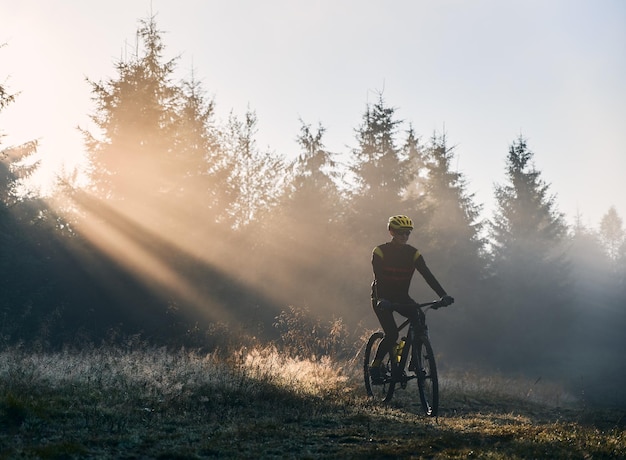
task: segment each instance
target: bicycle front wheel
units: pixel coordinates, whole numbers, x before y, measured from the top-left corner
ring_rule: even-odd
[[[384,337],[384,333],[379,331],[372,334],[369,339],[366,346],[363,365],[364,381],[367,395],[376,399],[386,402],[390,401],[393,395],[395,387],[395,383],[391,376],[391,365],[388,353],[386,354],[380,369],[380,380],[373,379],[370,370],[370,366]]]
[[[413,358],[415,361],[415,371],[417,375],[420,400],[424,413],[429,416],[436,416],[438,411],[439,398],[438,385],[438,378],[433,349],[427,336],[421,336],[414,347],[413,352]]]

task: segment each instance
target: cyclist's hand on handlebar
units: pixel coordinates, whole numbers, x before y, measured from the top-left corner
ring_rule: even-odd
[[[454,303],[454,298],[448,295],[446,295],[442,297],[439,302],[440,302],[437,308],[441,307],[445,307],[450,305]]]

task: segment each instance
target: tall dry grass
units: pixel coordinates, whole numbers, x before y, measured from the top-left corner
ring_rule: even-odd
[[[495,458],[613,458],[626,455],[626,435],[620,410],[592,414],[557,383],[479,372],[457,371],[443,367],[440,373],[440,416],[437,420],[422,416],[415,389],[398,390],[391,404],[383,405],[366,397],[362,381],[362,337],[351,341],[337,333],[337,338],[319,340],[307,333],[315,341],[296,348],[293,334],[283,342],[204,352],[182,348],[173,350],[134,340],[121,345],[90,346],[53,352],[31,351],[16,347],[0,351],[0,458],[307,458],[367,458],[396,457],[465,458],[472,456]],[[336,344],[349,343],[342,351]]]

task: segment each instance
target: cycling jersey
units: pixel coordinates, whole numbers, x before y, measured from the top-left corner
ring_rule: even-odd
[[[395,302],[410,302],[409,289],[412,277],[415,269],[421,274],[429,286],[441,297],[447,295],[445,291],[428,268],[423,257],[416,248],[407,244],[396,244],[392,242],[388,242],[374,248],[372,256],[372,263],[374,274],[374,282],[372,286],[372,299],[385,299]]]

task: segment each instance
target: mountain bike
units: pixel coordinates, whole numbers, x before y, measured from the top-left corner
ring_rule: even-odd
[[[381,369],[383,376],[382,383],[373,383],[370,373],[370,365],[384,336],[383,331],[377,331],[370,336],[366,346],[363,366],[365,386],[368,396],[375,397],[386,403],[391,401],[396,388],[406,389],[412,380],[416,380],[421,406],[425,414],[429,416],[437,416],[439,400],[438,378],[434,354],[429,338],[425,312],[431,308],[436,309],[443,306],[440,300],[421,304],[415,303],[408,304],[388,303],[386,308],[391,308],[394,312],[398,308],[409,308],[414,309],[415,313],[398,327],[399,333],[408,326],[406,334],[391,352],[386,354],[381,365]]]

